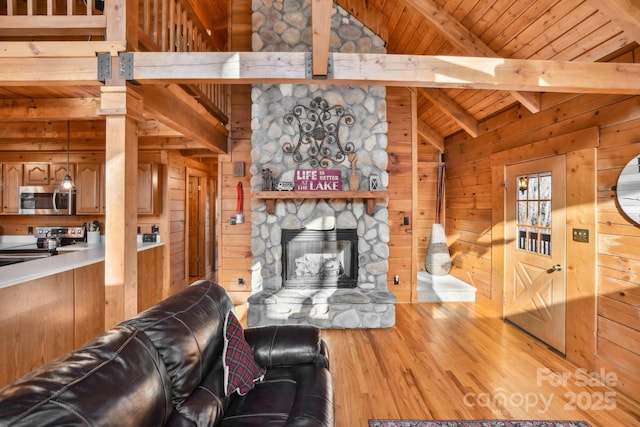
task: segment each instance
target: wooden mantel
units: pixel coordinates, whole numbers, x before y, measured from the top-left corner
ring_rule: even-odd
[[[387,200],[388,196],[387,191],[261,191],[252,193],[252,198],[265,200],[267,213],[272,214],[275,212],[275,201],[289,199],[361,199],[366,201],[366,211],[369,216],[375,214],[375,204],[376,200]]]

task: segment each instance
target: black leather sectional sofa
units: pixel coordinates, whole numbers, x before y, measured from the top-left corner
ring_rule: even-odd
[[[328,427],[334,425],[333,392],[326,345],[317,328],[308,326],[271,326],[247,329],[237,328],[234,336],[232,325],[240,326],[229,313],[234,306],[223,288],[209,281],[200,281],[90,341],[83,346],[53,361],[0,390],[0,426],[116,426],[120,427],[197,426],[263,426]]]

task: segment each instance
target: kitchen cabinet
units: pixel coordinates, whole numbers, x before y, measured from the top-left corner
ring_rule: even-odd
[[[105,166],[101,163],[77,163],[77,176],[74,180],[76,188],[77,200],[77,214],[105,214]],[[155,162],[140,162],[138,169],[138,214],[155,215],[162,213],[162,178],[161,173],[162,165]]]
[[[138,281],[137,306],[139,313],[162,300],[163,269],[162,268],[164,257],[164,249],[162,245],[157,247],[138,252],[138,270],[137,279]]]
[[[2,214],[17,214],[19,211],[19,188],[23,183],[23,175],[24,167],[22,163],[4,163],[2,169],[2,182],[3,186],[2,197]]]
[[[64,178],[67,173],[67,163],[24,163],[23,180],[23,185],[54,185],[62,183]],[[74,180],[74,165],[69,164],[69,174]]]
[[[105,176],[104,163],[91,163],[77,163],[77,176],[75,180],[76,194],[77,214],[105,214],[105,182]]]
[[[23,185],[47,185],[50,183],[49,178],[49,163],[25,163],[24,168]]]
[[[69,171],[67,171],[67,163],[53,163],[49,165],[50,180],[50,184],[61,184],[67,172],[71,177],[75,183],[75,164],[69,163]]]
[[[162,213],[162,202],[161,181],[162,183],[161,171],[162,165],[154,162],[141,162],[138,166],[138,214],[149,214],[156,215]]]

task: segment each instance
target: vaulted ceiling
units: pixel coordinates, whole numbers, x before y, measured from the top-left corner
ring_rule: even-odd
[[[640,4],[633,0],[382,0],[335,0],[338,4],[387,41],[387,53],[399,54],[471,56],[592,62],[607,60],[626,51],[632,52],[640,38]],[[435,140],[463,131],[475,136],[482,132],[479,122],[518,102],[532,114],[545,106],[539,93],[456,89],[419,89],[419,114],[424,136]],[[634,63],[633,52],[622,59]]]
[[[635,0],[333,0],[384,40],[389,54],[511,58],[511,59],[589,62],[608,61],[614,58],[618,62],[639,62],[635,58],[640,37],[640,4]],[[542,96],[536,92],[457,88],[431,88],[424,86],[416,89],[418,96],[419,135],[436,146],[442,147],[444,138],[463,131],[472,136],[482,134],[482,121],[515,104],[521,104],[520,114],[533,114],[559,99],[560,94]],[[244,14],[248,3],[226,0],[184,0],[198,16],[211,35],[217,51],[229,51],[230,18],[234,12]],[[99,86],[72,88],[45,87],[33,88],[0,87],[0,99],[7,99],[5,111],[20,112],[13,104],[20,98],[95,98],[99,96]],[[176,140],[180,135],[174,131],[152,127],[147,134]],[[246,38],[250,30],[248,26],[241,31]],[[308,0],[324,4],[332,0]]]

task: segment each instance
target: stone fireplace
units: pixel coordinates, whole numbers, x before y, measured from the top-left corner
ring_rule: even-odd
[[[377,199],[373,209],[367,209],[366,201],[357,197],[357,191],[369,190],[370,177],[374,177],[383,189],[387,184],[386,88],[377,86],[341,86],[323,85],[320,80],[318,85],[253,85],[252,90],[252,111],[251,192],[261,191],[266,168],[272,174],[274,183],[294,181],[294,172],[298,169],[311,169],[310,165],[301,163],[282,148],[296,144],[297,130],[283,118],[297,106],[310,104],[317,99],[325,100],[331,106],[338,106],[355,119],[352,126],[342,128],[336,133],[340,141],[351,144],[355,159],[341,159],[327,167],[340,172],[342,188],[356,191],[347,198],[342,191],[324,193],[323,197],[300,198],[295,191],[285,198],[278,198],[273,208],[268,210],[264,200],[252,199],[251,214],[252,236],[252,294],[248,301],[248,326],[276,324],[311,324],[324,328],[385,328],[395,324],[395,296],[387,288],[389,226],[386,201]],[[253,1],[253,48],[258,51],[311,51],[311,2],[303,0],[275,0],[270,2]],[[334,5],[332,21],[332,46],[334,50],[368,53],[385,52],[383,42],[340,7]],[[352,167],[356,170],[358,181],[355,188],[348,182]]]

